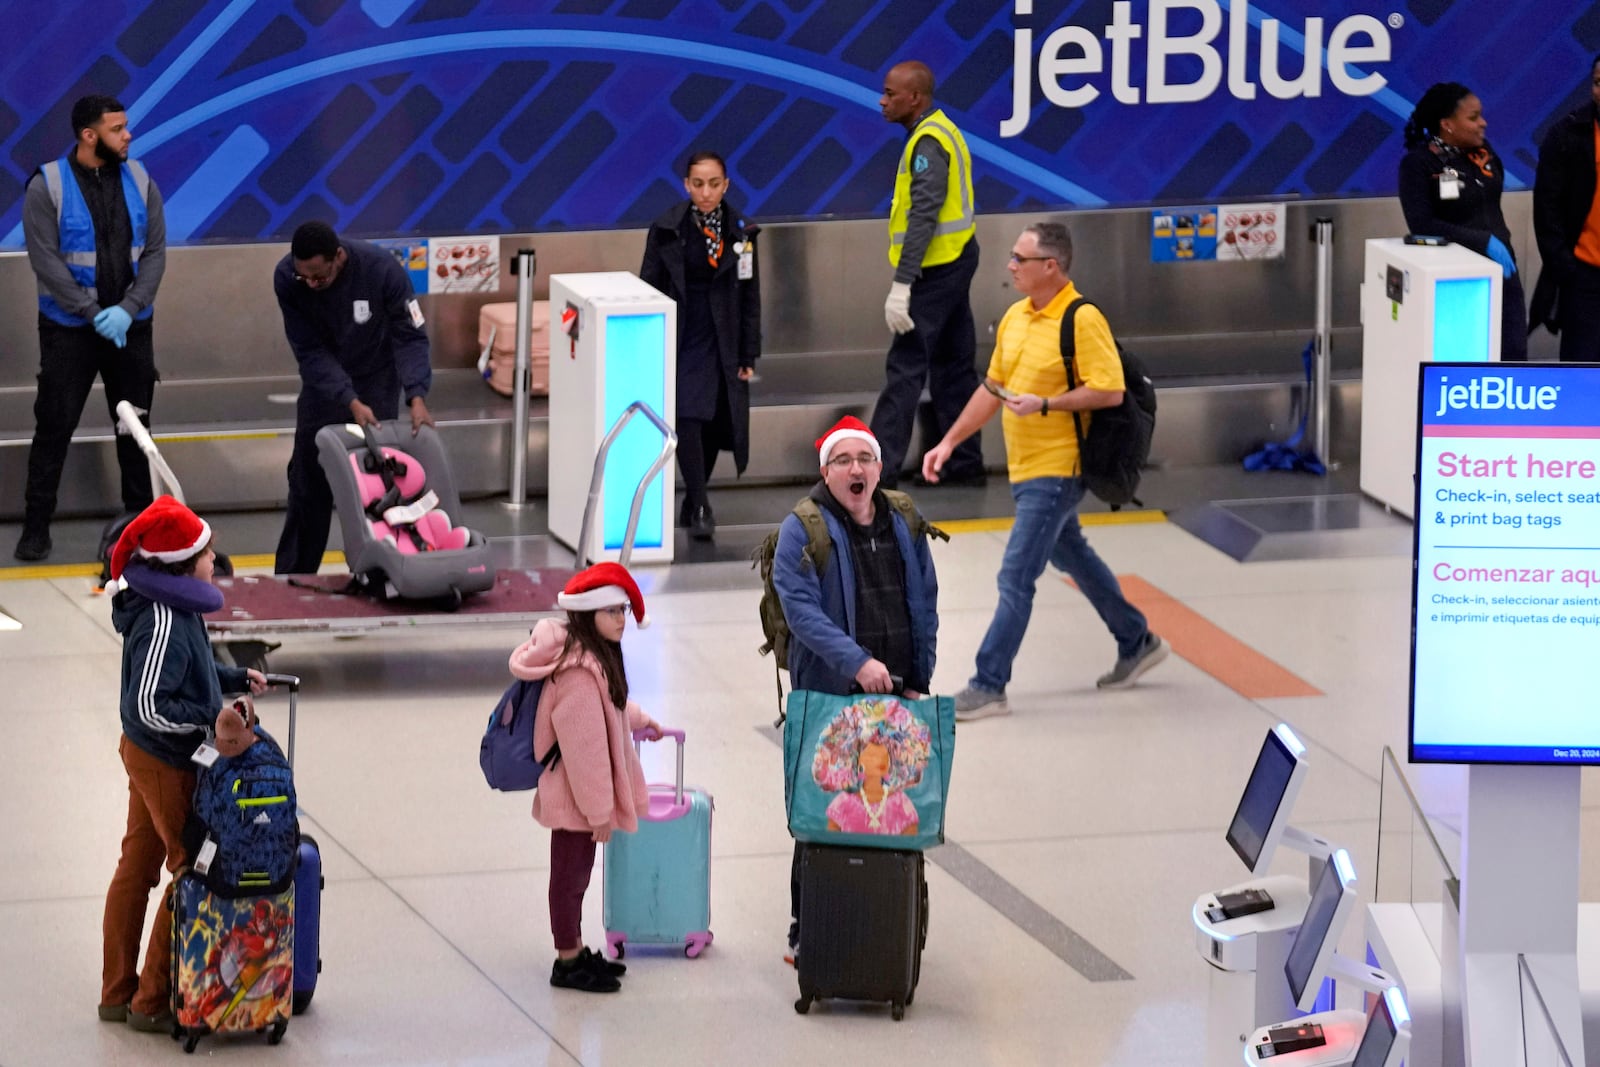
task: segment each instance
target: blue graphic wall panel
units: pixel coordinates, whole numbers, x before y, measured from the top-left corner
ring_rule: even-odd
[[[135,146],[170,200],[176,241],[282,240],[304,219],[322,216],[353,235],[380,236],[642,226],[682,194],[677,171],[688,152],[709,146],[728,155],[737,198],[753,217],[803,219],[885,213],[902,134],[876,112],[884,71],[901,58],[924,59],[940,78],[938,99],[970,139],[980,211],[1305,197],[1393,195],[1403,121],[1428,83],[1458,79],[1478,89],[1512,188],[1531,182],[1539,137],[1554,119],[1587,99],[1587,63],[1600,47],[1600,3],[1503,4],[1477,0],[1134,0],[932,0],[89,0],[48,5],[6,0],[0,14],[20,42],[0,59],[0,239],[18,247],[22,188],[37,165],[67,148],[69,103],[84,92],[111,92],[129,106]],[[1330,43],[1340,35],[1358,49],[1384,44],[1388,58],[1330,63]],[[1373,76],[1386,82],[1378,91],[1352,96],[1336,83]],[[1297,96],[1281,100],[1268,91],[1275,78]],[[1208,94],[1184,89],[1211,77]]]

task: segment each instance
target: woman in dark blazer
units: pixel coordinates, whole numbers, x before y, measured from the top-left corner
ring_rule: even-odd
[[[1502,162],[1485,140],[1486,123],[1479,98],[1466,87],[1455,82],[1431,85],[1418,103],[1404,130],[1407,152],[1399,164],[1399,194],[1407,226],[1413,234],[1441,236],[1494,260],[1503,271],[1501,360],[1522,361],[1527,359],[1527,312],[1524,293],[1501,206],[1504,177]]]
[[[1560,360],[1600,362],[1600,213],[1595,204],[1600,155],[1597,151],[1597,126],[1600,122],[1600,56],[1596,56],[1589,73],[1591,100],[1553,124],[1540,145],[1533,199],[1534,229],[1543,263],[1530,308],[1530,329],[1545,325],[1560,336]]]
[[[733,451],[737,472],[744,472],[749,455],[749,384],[761,346],[759,270],[754,241],[759,229],[724,200],[729,184],[723,159],[714,152],[697,152],[688,161],[683,184],[690,197],[660,216],[648,230],[640,278],[678,302],[676,409],[677,456],[686,494],[678,519],[696,540],[710,540],[716,526],[705,488],[720,451]]]

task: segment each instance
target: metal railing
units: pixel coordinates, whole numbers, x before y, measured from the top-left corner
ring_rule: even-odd
[[[676,450],[677,438],[671,426],[644,401],[636,400],[626,408],[603,439],[596,457],[576,551],[575,567],[580,571],[594,561],[590,554],[590,538],[604,479],[606,458],[612,446],[622,431],[634,416],[643,414],[663,435],[663,448],[639,482],[634,494],[618,561],[625,567],[630,561],[644,498],[651,484],[670,460]]]
[[[1517,958],[1520,978],[1524,1063],[1528,1067],[1576,1067],[1568,1052],[1525,955],[1519,953]]]

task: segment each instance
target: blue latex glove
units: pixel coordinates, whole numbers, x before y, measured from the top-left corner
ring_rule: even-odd
[[[1498,237],[1491,235],[1488,242],[1487,251],[1487,256],[1501,266],[1505,278],[1509,278],[1516,273],[1516,265],[1510,250]]]
[[[117,305],[104,309],[95,316],[93,323],[98,334],[106,339],[111,341],[119,348],[125,347],[127,331],[132,321],[131,316]]]

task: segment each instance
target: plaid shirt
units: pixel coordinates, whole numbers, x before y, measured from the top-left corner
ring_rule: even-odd
[[[823,506],[828,507],[849,531],[849,547],[855,571],[856,631],[853,636],[859,645],[885,664],[891,675],[904,679],[904,685],[919,692],[927,689],[930,679],[915,678],[915,661],[905,577],[905,563],[900,554],[893,527],[894,511],[880,492],[875,493],[874,521],[868,526],[859,525],[824,487],[821,493]]]

